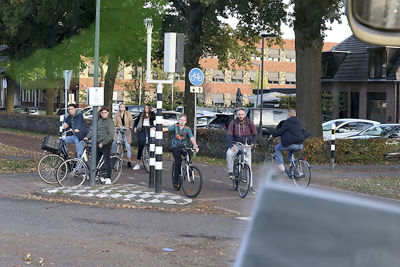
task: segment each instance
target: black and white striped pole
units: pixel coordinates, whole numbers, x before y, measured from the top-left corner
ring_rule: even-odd
[[[162,90],[163,88],[161,83],[160,83],[158,84],[157,85],[157,105],[156,116],[155,149],[155,193],[161,193],[162,191],[162,163],[163,143],[163,138],[162,125],[163,121],[162,108]]]
[[[330,159],[331,163],[331,168],[334,169],[335,161],[335,124],[332,124],[331,133],[331,155]]]
[[[154,183],[155,167],[155,136],[156,132],[154,129],[150,129],[150,144],[149,167],[150,165],[149,172],[149,187],[154,187]]]
[[[65,115],[60,115],[59,119],[60,127],[59,125],[59,130],[60,136],[62,136],[63,130],[64,116]]]

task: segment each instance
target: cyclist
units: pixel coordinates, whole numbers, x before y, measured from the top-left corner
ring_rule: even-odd
[[[137,134],[138,143],[138,147],[137,162],[133,168],[133,170],[139,170],[140,168],[140,161],[142,157],[143,153],[143,149],[145,145],[146,139],[146,135],[149,139],[150,128],[156,127],[154,123],[155,119],[155,114],[152,110],[152,108],[150,104],[146,104],[144,108],[143,112],[140,113],[136,119],[134,125],[134,133]]]
[[[127,111],[124,103],[119,104],[119,109],[113,120],[116,127],[121,128],[125,127],[126,131],[124,137],[124,142],[127,153],[128,164],[127,162],[127,164],[130,169],[131,165],[131,148],[132,134],[131,130],[133,129],[133,124],[134,126],[132,115],[129,111]],[[116,139],[115,139],[112,144],[112,153],[115,153],[116,149]]]
[[[303,147],[303,142],[309,137],[309,133],[307,131],[303,131],[300,120],[296,116],[296,112],[293,108],[288,110],[287,120],[283,121],[280,128],[269,137],[274,137],[281,136],[281,143],[275,146],[275,152],[277,159],[279,168],[283,173],[285,170],[284,162],[283,158],[282,151],[288,151],[288,161],[290,161],[292,157],[292,150],[301,150]]]
[[[80,158],[83,152],[84,148],[84,143],[83,139],[87,134],[88,132],[87,125],[84,119],[82,114],[77,112],[77,108],[75,104],[69,104],[67,108],[69,114],[64,120],[63,126],[64,130],[69,128],[73,130],[73,134],[65,138],[65,143],[70,144],[75,143],[76,149],[76,154],[78,158]]]
[[[187,120],[187,116],[185,114],[181,114],[177,123],[168,127],[163,127],[163,131],[168,131],[173,132],[171,146],[174,159],[175,169],[175,174],[172,178],[172,183],[176,191],[180,190],[181,185],[180,184],[179,177],[181,169],[182,154],[184,156],[186,152],[181,148],[188,144],[189,139],[193,145],[195,149],[196,153],[200,150],[195,139],[190,129],[186,124]]]
[[[111,184],[111,176],[112,168],[110,160],[111,148],[114,135],[114,125],[113,121],[109,116],[109,110],[105,107],[100,108],[100,117],[97,123],[97,145],[96,162],[98,163],[102,155],[104,160],[104,165],[106,169],[106,177],[101,177],[100,181],[106,184]],[[90,132],[85,139],[87,140],[91,138],[93,132]]]

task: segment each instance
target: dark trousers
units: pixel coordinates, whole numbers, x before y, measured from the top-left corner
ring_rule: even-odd
[[[103,156],[104,161],[104,165],[103,165],[106,170],[106,173],[107,177],[102,177],[105,178],[109,178],[111,177],[111,173],[112,171],[110,159],[112,143],[108,143],[108,144],[102,146],[104,147],[100,148],[97,145],[97,150],[96,159],[97,165],[100,160],[101,156]]]
[[[137,132],[138,146],[138,150],[137,159],[140,160],[142,158],[144,146],[146,145],[146,136],[149,137],[149,129],[142,129],[138,131]]]
[[[175,185],[180,185],[179,182],[180,184],[179,178],[181,170],[182,155],[184,156],[186,155],[186,151],[184,149],[180,148],[173,147],[172,149],[172,153],[174,158],[175,170],[175,174],[172,178],[172,184]]]

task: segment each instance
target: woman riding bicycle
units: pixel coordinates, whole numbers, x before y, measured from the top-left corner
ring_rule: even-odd
[[[281,136],[281,143],[275,146],[275,152],[277,159],[279,168],[283,173],[285,170],[284,162],[283,158],[282,151],[288,151],[288,161],[290,161],[292,157],[292,151],[299,150],[303,149],[303,142],[311,135],[306,131],[302,129],[301,123],[296,116],[296,112],[293,108],[288,110],[287,120],[282,123],[280,128],[269,137],[274,137]]]
[[[194,147],[197,153],[199,150],[197,143],[190,129],[186,124],[187,120],[187,115],[183,114],[179,116],[179,121],[175,124],[168,127],[163,127],[163,131],[170,131],[176,133],[172,135],[172,144],[171,142],[172,153],[174,157],[175,170],[175,174],[172,178],[172,182],[175,190],[179,190],[181,186],[179,183],[179,179],[181,168],[182,155],[186,152],[181,148],[188,144],[188,140],[190,140]]]
[[[152,110],[152,108],[150,104],[146,104],[144,108],[143,112],[140,113],[136,119],[134,125],[134,133],[137,134],[138,144],[137,164],[133,167],[133,170],[139,170],[140,168],[140,160],[142,159],[143,153],[143,149],[146,143],[146,135],[148,139],[149,137],[150,128],[151,128],[155,127],[154,123],[155,119],[155,114]]]

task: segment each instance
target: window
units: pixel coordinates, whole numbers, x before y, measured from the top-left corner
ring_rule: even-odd
[[[289,62],[295,62],[295,51],[293,50],[289,50],[287,51],[286,52],[286,61]]]
[[[117,79],[124,79],[124,66],[120,66],[120,67],[117,73]]]
[[[269,52],[268,56],[268,60],[273,61],[280,61],[280,50],[278,49],[270,49]]]
[[[271,84],[279,84],[279,73],[277,72],[272,72],[268,74],[268,82]]]
[[[369,78],[372,79],[384,79],[386,78],[386,74],[387,56],[386,50],[371,50],[369,54]]]
[[[241,71],[235,71],[237,72],[233,73],[232,79],[232,83],[243,83],[243,72]]]
[[[213,81],[216,82],[224,82],[224,75],[222,70],[213,70]]]
[[[296,73],[286,73],[286,84],[296,84]]]

